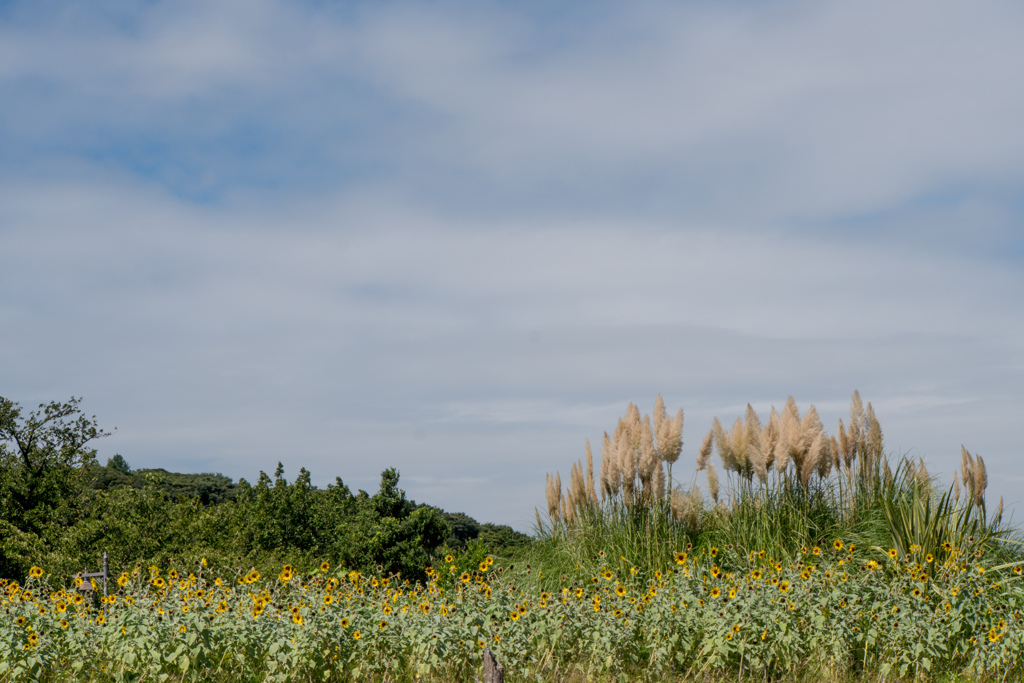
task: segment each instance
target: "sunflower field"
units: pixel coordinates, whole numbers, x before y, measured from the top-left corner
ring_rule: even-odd
[[[107,599],[99,589],[86,593],[34,566],[24,583],[3,582],[3,628],[0,638],[0,681],[220,681],[470,680],[480,672],[483,650],[490,649],[512,680],[670,680],[676,677],[742,675],[777,679],[796,669],[821,675],[857,672],[905,677],[950,672],[975,678],[1020,676],[1023,641],[1021,565],[990,567],[945,543],[938,555],[854,547],[839,539],[824,547],[803,548],[795,561],[779,560],[762,551],[739,557],[734,548],[679,549],[671,566],[648,573],[619,558],[601,552],[575,578],[550,591],[525,590],[531,568],[498,565],[488,556],[470,569],[466,557],[446,556],[444,565],[428,568],[423,582],[334,570],[327,561],[303,576],[287,565],[275,576],[261,576],[256,570],[220,575],[200,560],[187,571],[134,568],[112,581]]]

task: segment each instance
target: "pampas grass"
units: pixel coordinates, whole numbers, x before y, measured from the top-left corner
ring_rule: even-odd
[[[813,404],[803,414],[791,395],[780,411],[773,406],[764,422],[750,404],[727,431],[716,417],[697,451],[696,470],[706,472],[708,500],[694,484],[687,488],[675,484],[665,469],[677,461],[682,447],[682,410],[669,419],[661,396],[657,397],[652,415],[645,415],[631,402],[612,434],[603,434],[598,482],[600,497],[595,489],[593,454],[587,441],[585,462],[572,463],[567,491],[563,492],[560,474],[547,475],[548,518],[542,522],[539,510],[537,528],[542,540],[557,544],[554,553],[579,557],[584,549],[624,547],[629,561],[654,569],[662,567],[681,546],[722,545],[740,551],[765,550],[778,558],[793,557],[801,547],[830,542],[830,538],[845,537],[867,546],[903,549],[920,543],[914,539],[946,537],[948,542],[971,547],[970,552],[1005,535],[1000,512],[990,518],[985,513],[986,468],[983,459],[962,448],[961,466],[948,493],[940,496],[923,461],[900,458],[894,469],[884,451],[884,434],[872,406],[853,392],[847,424],[840,420],[834,435],[827,433]],[[722,471],[711,461],[717,455]]]

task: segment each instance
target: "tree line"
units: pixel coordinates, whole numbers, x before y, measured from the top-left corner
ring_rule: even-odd
[[[179,474],[160,469],[133,470],[123,456],[117,454],[104,465],[97,463],[94,441],[110,434],[82,412],[79,398],[45,404],[28,412],[12,400],[0,396],[0,577],[22,579],[32,565],[44,566],[48,572],[67,575],[95,565],[105,550],[112,569],[119,571],[140,565],[196,562],[202,557],[224,569],[275,571],[284,564],[311,568],[323,561],[365,572],[399,573],[414,580],[422,577],[424,568],[451,549],[475,544],[500,555],[530,542],[530,538],[503,525],[482,524],[462,513],[453,513],[409,500],[399,485],[399,473],[394,467],[383,470],[377,492],[353,491],[339,477],[324,489],[313,486],[305,468],[289,483],[280,462],[272,477],[261,471],[255,484],[217,474]]]

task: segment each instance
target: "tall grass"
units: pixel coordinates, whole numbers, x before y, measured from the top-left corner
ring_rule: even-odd
[[[1020,546],[1005,542],[1019,537],[1002,519],[1001,501],[996,514],[988,514],[985,498],[987,475],[983,460],[963,450],[961,468],[951,489],[941,492],[921,460],[888,456],[884,451],[882,429],[869,402],[865,408],[855,391],[847,427],[840,420],[836,436],[825,434],[813,405],[802,418],[792,397],[780,413],[773,408],[765,426],[751,407],[727,432],[716,419],[697,456],[697,470],[707,470],[710,498],[694,485],[667,487],[662,466],[676,461],[681,443],[682,410],[674,420],[666,420],[660,396],[652,420],[631,404],[612,435],[605,434],[599,476],[596,480],[588,442],[586,465],[574,463],[567,491],[563,495],[560,474],[548,475],[548,515],[537,514],[537,541],[519,560],[536,566],[535,580],[548,587],[605,557],[651,572],[669,567],[676,551],[718,549],[725,563],[742,564],[751,553],[763,552],[777,559],[792,559],[808,548],[825,545],[840,537],[881,555],[894,549],[899,557],[939,555],[940,550],[954,550],[965,559],[997,555],[1008,562],[1020,558]],[[711,457],[716,451],[725,474],[720,477]]]

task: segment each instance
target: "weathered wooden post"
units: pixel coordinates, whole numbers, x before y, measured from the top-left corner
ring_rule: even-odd
[[[484,683],[504,683],[504,667],[498,663],[489,648],[485,648],[483,657],[484,665]]]

